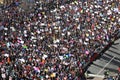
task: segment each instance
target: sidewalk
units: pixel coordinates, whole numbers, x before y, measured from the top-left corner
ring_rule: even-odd
[[[88,74],[87,80],[103,80],[104,76],[105,75],[100,75],[92,74]]]
[[[88,80],[103,80],[104,79],[104,75],[100,75],[92,74],[88,74],[87,79]],[[114,77],[118,74],[112,73],[108,76],[112,76]]]
[[[92,80],[103,80],[103,78],[96,77]]]
[[[103,78],[99,78],[98,77],[91,79],[86,79],[89,80],[103,80]]]

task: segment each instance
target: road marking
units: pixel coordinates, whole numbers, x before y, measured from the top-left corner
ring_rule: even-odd
[[[102,69],[96,74],[98,75],[108,66],[115,57],[114,55],[113,57]]]
[[[88,77],[95,77],[104,78],[104,75],[100,75],[92,74],[88,74]]]

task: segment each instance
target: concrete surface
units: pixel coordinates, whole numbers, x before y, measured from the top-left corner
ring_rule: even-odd
[[[100,76],[104,76],[104,72],[107,70],[109,70],[111,76],[115,76],[116,75],[118,71],[117,70],[120,65],[120,39],[116,40],[112,46],[104,53],[103,52],[103,56],[101,56],[101,58],[93,62],[93,64],[88,68],[88,72],[89,70],[90,74],[99,75],[99,76],[96,76],[92,79],[87,79],[90,80],[103,80],[103,78],[102,77],[98,77]]]

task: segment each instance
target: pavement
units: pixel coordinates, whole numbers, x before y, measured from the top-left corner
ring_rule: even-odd
[[[103,80],[104,74],[105,71],[108,70],[109,70],[110,74],[110,76],[116,76],[118,71],[119,70],[117,70],[120,65],[120,39],[116,40],[112,46],[104,53],[103,54],[100,59],[97,60],[93,62],[92,66],[91,64],[87,71],[90,72],[90,73],[89,77],[93,77],[90,79],[86,79],[89,80]]]

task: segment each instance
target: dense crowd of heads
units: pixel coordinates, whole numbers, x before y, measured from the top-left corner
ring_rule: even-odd
[[[120,4],[119,0],[84,0],[86,1],[81,0],[77,0],[69,4],[65,4],[58,7],[52,10],[50,10],[46,8],[38,6],[39,2],[34,3],[34,6],[32,10],[26,12],[26,11],[18,6],[13,7],[13,6],[0,11],[0,18],[1,16],[0,25],[0,70],[1,75],[0,77],[6,79],[6,78],[15,79],[17,80],[20,79],[22,80],[24,78],[32,80],[52,80],[50,79],[57,80],[78,80],[83,77],[84,72],[82,68],[90,59],[93,54],[97,53],[102,49],[111,41],[112,41],[114,36],[112,35],[116,30],[120,28],[120,8],[119,4]]]

